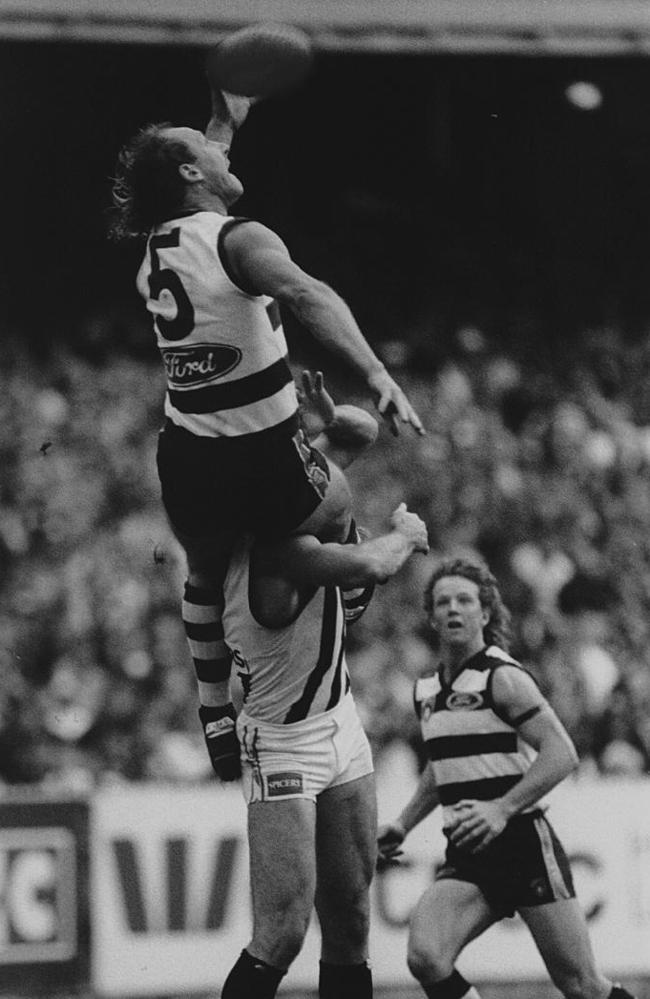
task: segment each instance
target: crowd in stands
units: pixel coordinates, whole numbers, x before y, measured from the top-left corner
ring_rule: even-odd
[[[650,336],[631,341],[615,330],[588,331],[540,359],[531,351],[503,350],[476,327],[459,328],[444,358],[428,364],[404,342],[384,343],[382,351],[429,428],[424,439],[404,432],[397,440],[384,430],[376,447],[350,471],[359,521],[376,534],[402,499],[428,521],[432,554],[414,558],[400,574],[377,592],[367,614],[349,630],[349,658],[354,688],[380,769],[399,752],[417,766],[422,757],[412,705],[412,680],[434,662],[422,609],[422,590],[437,556],[452,553],[481,553],[497,575],[514,618],[513,653],[531,669],[575,740],[585,774],[650,774]],[[155,467],[155,448],[164,388],[158,359],[107,354],[94,359],[61,347],[53,357],[35,359],[24,346],[8,343],[0,379],[0,663],[0,787],[32,785],[82,794],[106,782],[142,780],[202,781],[212,777],[198,722],[195,682],[179,614],[184,564],[161,511]],[[372,401],[338,378],[348,400],[372,408]]]

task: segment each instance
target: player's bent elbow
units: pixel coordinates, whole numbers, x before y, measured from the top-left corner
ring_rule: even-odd
[[[296,280],[287,284],[277,296],[280,302],[288,307],[300,319],[308,319],[315,309],[323,308],[330,305],[333,297],[338,297],[334,291],[326,284],[318,279],[302,273]]]

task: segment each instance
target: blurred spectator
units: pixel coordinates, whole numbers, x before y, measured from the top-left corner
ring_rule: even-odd
[[[607,775],[635,775],[650,771],[650,756],[637,728],[638,709],[629,686],[625,681],[621,680],[613,687],[610,698],[594,724],[592,749],[599,771]]]
[[[450,344],[449,356],[436,368],[439,349],[424,370],[399,374],[429,430],[422,440],[382,433],[377,447],[351,471],[357,520],[376,534],[390,511],[403,499],[428,521],[433,554],[480,551],[495,568],[519,628],[513,650],[529,665],[575,739],[581,754],[605,773],[647,773],[650,742],[650,336],[628,345],[616,330],[589,331],[569,342],[548,341],[542,363],[523,332],[508,353],[477,326],[466,324]],[[56,358],[35,361],[20,343],[8,343],[0,384],[0,663],[0,785],[35,783],[84,791],[102,782],[153,779],[188,781],[210,779],[194,718],[192,673],[178,612],[182,582],[178,550],[160,513],[152,445],[165,391],[155,359],[112,355],[106,346],[81,358],[58,344]],[[417,767],[418,739],[411,708],[412,679],[434,662],[422,625],[422,591],[431,560],[421,559],[376,593],[368,612],[349,633],[351,676],[380,767]],[[392,345],[394,360],[407,366],[411,355],[406,339]],[[343,382],[334,392],[366,407],[371,403]]]
[[[574,671],[583,711],[592,719],[604,710],[620,677],[619,668],[607,647],[610,627],[609,613],[614,602],[614,593],[607,582],[578,573],[561,588],[558,598],[558,608],[565,618],[563,633],[562,652],[566,668]]]

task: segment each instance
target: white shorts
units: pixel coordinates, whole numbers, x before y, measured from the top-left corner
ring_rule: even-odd
[[[260,721],[241,712],[237,721],[237,732],[241,747],[242,773],[242,789],[247,803],[303,798],[315,801],[323,790],[355,780],[374,771],[370,746],[360,721],[352,695],[348,693],[338,705],[329,711],[288,725],[276,724]]]

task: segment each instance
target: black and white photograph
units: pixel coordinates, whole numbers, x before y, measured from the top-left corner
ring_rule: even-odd
[[[645,0],[0,0],[1,243],[0,272],[0,999],[650,999],[650,4]]]

